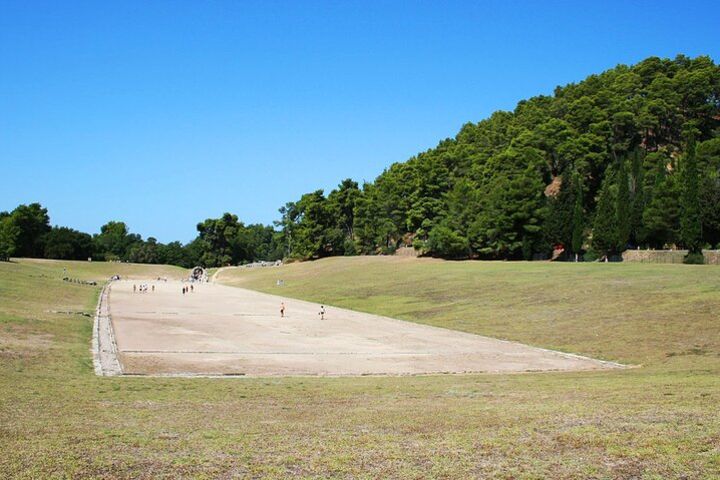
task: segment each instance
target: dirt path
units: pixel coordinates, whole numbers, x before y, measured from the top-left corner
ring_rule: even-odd
[[[210,279],[211,283],[215,284],[217,281],[218,276],[224,271],[228,269],[236,268],[240,268],[239,267],[231,266],[229,267],[221,267],[217,269]]]
[[[181,282],[157,283],[155,292],[133,293],[132,283],[120,281],[112,284],[110,302],[116,342],[124,373],[139,374],[241,375],[256,376],[291,375],[338,375],[455,373],[466,372],[513,372],[559,370],[590,370],[619,367],[614,364],[475,335],[326,306],[326,320],[319,319],[320,305],[217,284],[194,285],[194,291],[183,295]],[[281,301],[286,304],[286,318],[280,318],[279,310]]]

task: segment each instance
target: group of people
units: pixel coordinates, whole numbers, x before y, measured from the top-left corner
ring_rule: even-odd
[[[151,292],[155,292],[155,285],[149,285],[145,283],[138,285],[133,283],[133,292],[136,293],[138,292],[143,293],[147,293],[149,288]],[[189,293],[194,293],[194,287],[192,283],[188,286],[182,286],[182,294],[185,295]],[[325,320],[326,311],[324,306],[321,305],[318,314],[320,316],[320,320]],[[281,318],[285,318],[286,308],[285,303],[281,301],[280,308],[280,314]]]
[[[325,307],[321,305],[320,310],[317,315],[320,315],[320,320],[324,320],[326,314]],[[281,302],[280,307],[280,312],[281,318],[284,318],[286,309],[285,304],[284,302]]]
[[[155,290],[155,284],[149,285],[144,283],[139,285],[133,283],[133,292],[135,293],[139,292],[140,293],[145,293],[149,291],[154,292]],[[183,295],[194,292],[194,287],[191,283],[189,286],[182,286],[182,293]],[[165,279],[161,281],[166,281]]]
[[[141,293],[146,293],[148,290],[148,284],[140,284],[138,289],[138,285],[134,284],[133,287],[133,292],[135,293],[139,291]],[[155,286],[151,284],[150,288],[153,293],[155,290]]]

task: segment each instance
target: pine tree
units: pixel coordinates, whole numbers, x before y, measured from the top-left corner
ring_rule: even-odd
[[[698,192],[699,182],[696,157],[695,154],[695,142],[694,135],[690,134],[687,143],[685,159],[682,171],[682,179],[681,216],[680,220],[681,232],[681,239],[684,245],[689,250],[689,255],[701,253],[701,244],[702,234],[699,203]]]

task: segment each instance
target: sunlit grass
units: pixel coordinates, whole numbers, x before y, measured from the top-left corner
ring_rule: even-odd
[[[62,282],[62,264],[33,261],[0,266],[0,478],[277,478],[300,477],[329,478],[712,478],[720,475],[720,374],[718,300],[720,269],[665,265],[578,265],[422,261],[385,258],[349,258],[255,270],[225,271],[219,279],[248,287],[549,347],[642,365],[638,368],[620,371],[502,375],[333,378],[210,379],[99,378],[93,375],[89,349],[92,319],[81,314],[93,311],[99,288]],[[167,276],[184,274],[177,268],[78,262],[65,265],[77,278],[102,280],[112,275]],[[275,287],[277,278],[285,280],[285,287]]]

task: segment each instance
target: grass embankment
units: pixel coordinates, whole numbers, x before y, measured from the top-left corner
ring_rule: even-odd
[[[720,269],[708,266],[666,265],[627,263],[464,262],[392,257],[351,257],[290,264],[280,268],[232,269],[222,271],[218,279],[222,283],[459,330],[625,363],[672,366],[683,356],[702,356],[720,363]],[[275,284],[279,278],[285,283],[281,288]]]
[[[606,372],[367,378],[205,379],[95,378],[88,351],[92,318],[49,311],[93,311],[99,288],[61,282],[57,262],[0,263],[0,452],[0,478],[123,478],[232,477],[459,478],[717,478],[720,474],[720,349],[719,345],[720,269],[669,265],[575,265],[447,262],[356,258],[332,260],[274,268],[223,272],[219,279],[278,294],[277,278],[285,279],[283,294],[625,362],[645,364],[642,368]],[[158,267],[73,263],[67,269],[80,278],[101,280],[115,273],[157,276],[181,271]]]

